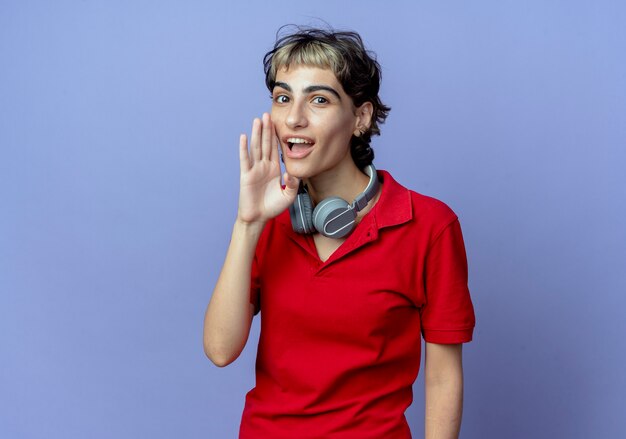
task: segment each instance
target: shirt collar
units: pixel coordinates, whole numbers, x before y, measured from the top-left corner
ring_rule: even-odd
[[[402,224],[411,220],[413,216],[412,207],[411,195],[409,190],[401,185],[392,177],[390,173],[384,170],[377,170],[377,174],[381,185],[382,191],[378,201],[372,210],[362,219],[366,221],[367,217],[371,217],[374,226],[378,229]],[[292,230],[288,209],[276,218],[276,221],[281,224],[288,230]]]
[[[382,191],[379,199],[372,211],[375,223],[378,229],[401,224],[411,220],[413,216],[412,208],[411,195],[409,190],[401,185],[386,171],[382,170],[377,171],[379,180],[382,185]]]

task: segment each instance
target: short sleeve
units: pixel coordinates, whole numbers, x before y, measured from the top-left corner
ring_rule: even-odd
[[[471,341],[475,324],[475,315],[468,287],[468,271],[466,255],[461,228],[458,219],[454,219],[435,239],[427,252],[425,267],[425,291],[426,301],[421,310],[422,329],[424,340],[431,343],[450,344],[462,343]]]

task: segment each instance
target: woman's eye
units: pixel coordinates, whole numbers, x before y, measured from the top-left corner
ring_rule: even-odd
[[[329,101],[325,98],[320,96],[313,98],[313,102],[317,104],[324,104],[328,102]]]
[[[287,96],[283,95],[279,95],[274,98],[275,102],[280,103],[285,103],[289,101],[289,99]]]

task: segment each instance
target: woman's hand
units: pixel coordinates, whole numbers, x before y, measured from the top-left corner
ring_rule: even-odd
[[[240,189],[238,215],[237,220],[248,224],[257,223],[261,224],[283,212],[294,201],[297,194],[299,182],[297,178],[284,174],[285,189],[281,187],[280,166],[278,156],[278,143],[275,131],[269,115],[264,113],[262,119],[255,119],[253,123],[249,151],[247,137],[244,133],[240,138]]]

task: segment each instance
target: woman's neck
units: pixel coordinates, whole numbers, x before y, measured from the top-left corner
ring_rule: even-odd
[[[369,181],[369,177],[364,173],[352,162],[346,166],[339,168],[335,168],[318,175],[304,180],[308,188],[308,192],[315,205],[324,199],[333,196],[337,196],[342,198],[350,203],[355,199],[357,195],[363,192]]]

